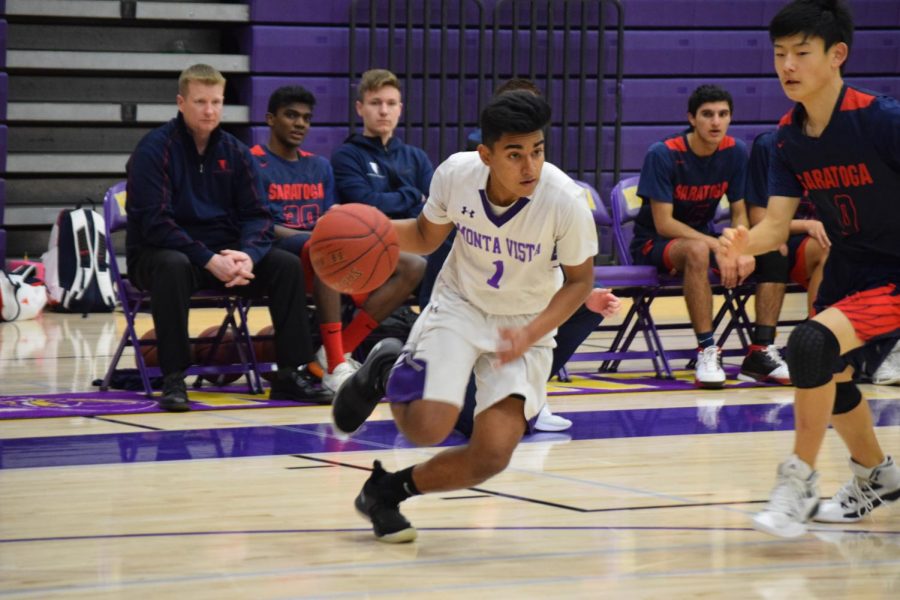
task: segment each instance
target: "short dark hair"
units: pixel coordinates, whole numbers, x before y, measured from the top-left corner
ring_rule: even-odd
[[[315,97],[312,93],[302,86],[298,85],[292,86],[282,86],[275,90],[271,95],[268,102],[267,112],[275,115],[279,109],[295,103],[307,104],[310,108],[314,108],[316,101]]]
[[[696,116],[697,111],[704,103],[724,101],[728,103],[729,109],[733,113],[733,99],[730,93],[726,90],[716,85],[708,84],[704,84],[695,89],[689,98],[688,103],[688,111],[692,116]]]
[[[823,39],[826,51],[837,43],[845,43],[849,50],[852,45],[853,33],[853,18],[849,7],[844,0],[795,0],[785,6],[774,16],[769,25],[769,35],[772,42],[782,38],[800,34],[807,38],[816,37]]]
[[[482,131],[482,143],[490,148],[503,134],[511,133],[517,134],[530,133],[541,130],[550,122],[551,110],[549,104],[542,98],[526,91],[517,90],[507,92],[494,96],[481,113],[480,124]]]
[[[532,80],[524,78],[511,78],[498,86],[494,93],[496,95],[512,91],[520,90],[529,92],[537,96],[542,96],[541,90]]]

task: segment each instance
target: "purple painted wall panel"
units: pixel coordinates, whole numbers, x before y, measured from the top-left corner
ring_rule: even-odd
[[[736,2],[732,0],[623,0],[626,27],[682,28],[689,27],[766,27],[771,19],[784,4],[786,0],[760,0]],[[313,1],[299,2],[295,0],[249,0],[251,22],[291,23],[295,24],[316,23],[349,24],[350,0]],[[872,27],[900,25],[900,3],[895,0],[852,0],[852,7],[856,25]],[[477,4],[470,0],[466,5],[467,22],[474,22],[478,17]],[[359,20],[368,19],[370,2],[358,2],[357,16]],[[422,23],[422,3],[413,1],[413,23]],[[458,2],[448,2],[450,23],[458,22]],[[494,13],[495,0],[482,0],[489,21]],[[386,2],[375,1],[380,20],[386,18]],[[440,2],[433,2],[431,21],[439,19]],[[511,23],[511,10],[501,11],[501,23]],[[520,24],[529,22],[527,6],[520,11]],[[556,23],[562,22],[562,10],[558,7],[553,16]],[[611,23],[616,11],[611,5],[607,12],[607,21]],[[545,11],[539,10],[538,23],[546,23]],[[406,15],[404,2],[399,2],[402,14]]]
[[[6,125],[0,125],[0,173],[6,173],[8,145],[8,129]]]
[[[625,36],[625,73],[631,76],[685,74],[708,75],[758,75],[772,72],[772,50],[766,33],[761,31],[630,31]],[[291,73],[322,74],[345,73],[349,65],[349,31],[341,28],[284,26],[250,26],[242,39],[242,51],[251,55],[251,71],[262,74]],[[855,46],[848,64],[848,73],[884,73],[900,70],[900,41],[895,31],[860,31],[855,38]],[[392,60],[389,65],[387,54],[387,31],[378,31],[377,55],[372,65],[367,62],[369,31],[361,31],[357,36],[357,64],[360,71],[375,66],[387,66],[399,74],[423,72],[423,31],[413,31],[411,69],[407,69],[403,33],[395,33]],[[519,61],[514,68],[504,56],[498,63],[498,77],[509,77],[514,69],[519,75],[529,72],[529,42],[535,45],[536,73],[547,72],[547,35],[540,33],[532,38],[528,32],[519,31]],[[458,49],[459,37],[457,32],[449,32],[443,60],[440,51],[440,32],[434,30],[429,37],[428,63],[430,72],[436,72],[441,63],[451,74],[459,71]],[[562,74],[565,56],[570,57],[570,74],[578,73],[576,58],[581,51],[581,44],[574,40],[566,48],[561,31],[552,36],[553,73]],[[468,74],[476,74],[483,57],[490,55],[491,39],[485,38],[484,50],[479,53],[478,34],[468,31],[465,67]],[[588,73],[597,72],[598,35],[590,32],[585,40],[586,50],[585,68]],[[613,71],[615,56],[615,36],[606,33],[606,72]],[[512,32],[501,32],[500,43],[505,47],[512,47]],[[315,60],[298,61],[298,56],[315,56]],[[484,63],[488,73],[492,65]]]

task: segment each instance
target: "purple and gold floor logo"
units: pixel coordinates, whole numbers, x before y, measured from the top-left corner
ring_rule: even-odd
[[[156,400],[136,393],[101,394],[88,392],[82,393],[68,393],[8,396],[0,397],[0,418],[30,418],[89,415],[115,413],[138,413],[151,411],[157,407]]]

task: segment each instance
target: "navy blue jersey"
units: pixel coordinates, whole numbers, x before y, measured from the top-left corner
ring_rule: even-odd
[[[727,194],[730,202],[744,200],[747,163],[747,152],[745,143],[730,136],[725,136],[716,151],[711,156],[701,157],[691,152],[685,132],[653,144],[645,157],[641,171],[637,194],[642,198],[642,205],[635,222],[635,239],[648,239],[656,236],[656,229],[652,218],[651,200],[673,204],[673,217],[700,232],[712,234],[712,225],[720,199]]]
[[[831,255],[837,253],[856,264],[881,264],[896,272],[900,263],[900,102],[890,97],[876,95],[844,84],[828,125],[817,139],[804,134],[805,111],[800,103],[779,122],[775,152],[769,168],[769,195],[800,197],[804,192],[808,193],[832,243]]]
[[[321,215],[335,203],[334,186],[334,178],[331,166],[327,159],[298,149],[298,161],[289,161],[273,153],[265,146],[257,145],[251,148],[251,153],[256,159],[269,207],[276,224],[294,229],[311,230]]]
[[[768,173],[770,161],[775,145],[776,129],[759,134],[755,139],[750,154],[745,201],[750,205],[767,208],[768,202]],[[794,217],[796,219],[815,219],[815,209],[807,194],[803,194]]]

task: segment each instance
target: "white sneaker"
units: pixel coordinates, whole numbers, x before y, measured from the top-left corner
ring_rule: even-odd
[[[558,415],[554,415],[545,403],[538,415],[534,428],[538,431],[551,432],[563,431],[568,429],[573,425],[572,421]]]
[[[900,342],[898,342],[874,373],[872,377],[872,382],[877,385],[896,385],[900,384]]]
[[[695,385],[699,387],[717,389],[723,387],[726,379],[726,375],[721,365],[721,352],[719,348],[714,345],[698,351],[696,362],[695,381]]]
[[[343,383],[343,382],[357,371],[358,366],[346,360],[338,364],[331,373],[325,372],[322,378],[322,384],[324,388],[333,393],[336,393]]]
[[[315,355],[314,360],[315,367],[310,370],[315,371],[314,374],[321,379],[327,372],[328,363],[326,351],[324,346],[320,346]],[[356,369],[360,368],[361,363],[352,358],[352,353],[345,353],[344,355],[345,361],[351,364]]]
[[[832,523],[850,523],[859,521],[867,514],[883,504],[889,504],[900,499],[900,469],[889,455],[882,464],[872,468],[866,468],[850,459],[850,466],[853,476],[831,499],[822,502],[815,517],[816,521]]]
[[[768,503],[764,509],[753,517],[753,525],[757,530],[780,537],[791,538],[803,535],[807,530],[806,522],[816,513],[820,501],[816,484],[819,475],[808,465],[793,454],[788,460],[779,465],[776,483]]]

